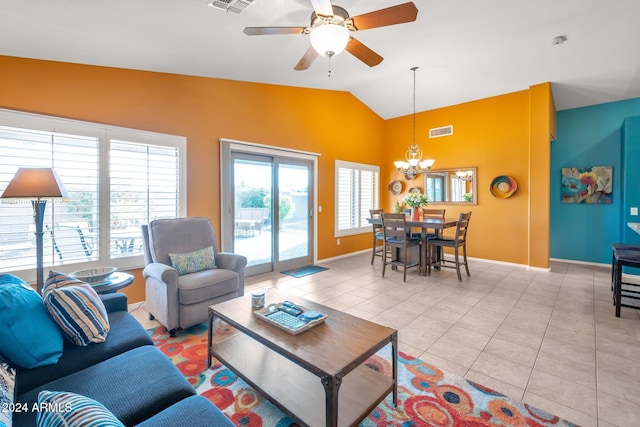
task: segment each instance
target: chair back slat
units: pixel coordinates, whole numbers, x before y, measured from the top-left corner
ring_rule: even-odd
[[[385,236],[385,240],[391,239],[395,241],[401,242],[406,240],[408,231],[406,223],[406,217],[404,213],[383,213],[382,216],[383,228],[383,232]]]
[[[381,221],[383,210],[384,209],[371,209],[369,210],[370,214],[370,218],[375,219],[380,219]],[[373,231],[374,233],[382,230],[382,224],[372,224]]]
[[[430,217],[445,218],[445,215],[446,209],[422,209],[423,217]]]
[[[471,212],[463,213],[460,213],[457,226],[455,238],[456,242],[460,243],[464,243],[466,239],[466,236],[471,216]]]

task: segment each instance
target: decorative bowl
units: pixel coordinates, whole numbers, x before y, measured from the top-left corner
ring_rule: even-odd
[[[109,276],[118,269],[115,267],[104,267],[100,268],[87,269],[81,270],[70,273],[71,276],[87,283],[99,283],[106,280]]]
[[[505,199],[510,197],[514,194],[517,189],[517,184],[514,178],[504,175],[503,176],[499,176],[493,179],[492,183],[491,181],[490,191],[493,196],[499,199]]]

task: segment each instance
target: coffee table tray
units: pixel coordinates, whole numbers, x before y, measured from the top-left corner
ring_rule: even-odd
[[[328,316],[321,312],[322,316],[316,319],[309,321],[305,325],[295,329],[289,327],[270,318],[268,315],[274,312],[274,310],[267,307],[254,311],[254,314],[257,318],[267,322],[293,335],[297,335],[314,327],[324,322]],[[304,312],[312,310],[298,304],[296,305]],[[283,303],[270,304],[270,306],[274,306],[276,311]]]

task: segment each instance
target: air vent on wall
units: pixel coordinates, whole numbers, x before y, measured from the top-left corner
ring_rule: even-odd
[[[235,13],[240,13],[246,8],[256,0],[211,0],[208,2],[208,6]]]
[[[452,125],[448,125],[443,127],[433,128],[429,130],[429,137],[432,138],[447,136],[452,135],[453,133],[453,127]]]

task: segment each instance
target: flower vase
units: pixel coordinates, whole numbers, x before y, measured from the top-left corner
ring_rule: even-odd
[[[411,217],[412,221],[419,221],[420,219],[421,210],[420,207],[412,207],[411,210]]]

